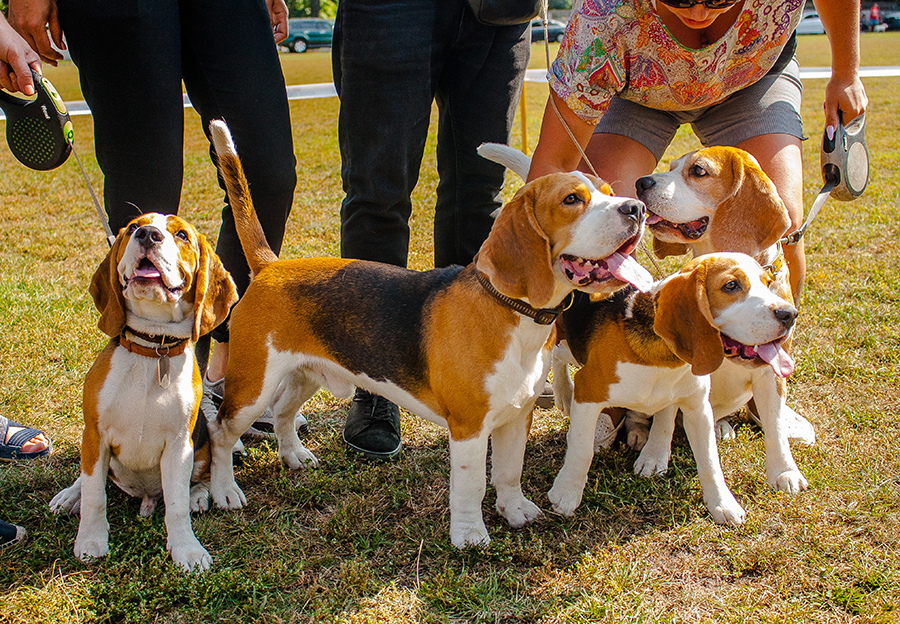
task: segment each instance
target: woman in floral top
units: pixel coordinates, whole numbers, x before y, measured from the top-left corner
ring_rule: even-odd
[[[802,91],[794,50],[796,44],[793,32],[803,12],[803,0],[576,0],[567,32],[549,74],[551,92],[529,178],[556,171],[576,170],[582,157],[553,108],[553,103],[599,175],[620,195],[634,196],[636,179],[653,171],[679,126],[689,122],[703,145],[733,145],[752,153],[775,184],[790,213],[794,230],[803,219],[800,99]],[[825,90],[825,125],[833,133],[840,109],[847,122],[866,110],[867,98],[859,76],[859,0],[817,0],[816,5],[832,46],[832,76]],[[806,269],[802,242],[785,250],[795,298],[798,302]]]

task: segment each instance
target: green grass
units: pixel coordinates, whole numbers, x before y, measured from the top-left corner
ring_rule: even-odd
[[[79,472],[81,380],[104,342],[86,287],[106,248],[96,214],[74,160],[52,172],[30,172],[0,148],[0,410],[14,420],[41,427],[53,437],[56,452],[47,460],[0,467],[0,517],[29,528],[27,546],[0,554],[0,623],[12,622],[616,622],[900,622],[900,400],[900,333],[898,225],[900,81],[887,78],[864,80],[871,100],[866,130],[873,171],[866,195],[851,204],[829,201],[807,236],[809,271],[795,343],[797,371],[790,381],[791,403],[816,424],[817,445],[792,449],[811,489],[793,498],[773,491],[765,483],[762,433],[750,426],[739,427],[736,441],[719,446],[727,481],[749,514],[746,525],[735,529],[713,525],[703,505],[693,459],[683,435],[677,435],[668,474],[643,480],[630,473],[635,454],[620,446],[596,455],[581,507],[570,520],[548,512],[531,527],[513,531],[493,509],[494,493],[489,487],[483,510],[493,541],[486,549],[458,551],[448,543],[448,452],[445,431],[410,416],[403,419],[405,452],[397,463],[371,466],[346,453],[340,436],[347,404],[321,391],[307,406],[311,431],[304,442],[322,460],[318,470],[291,472],[281,466],[273,443],[254,444],[236,475],[250,502],[241,512],[214,511],[194,518],[194,531],[216,560],[208,574],[184,575],[167,557],[162,513],[139,519],[137,502],[109,486],[110,554],[96,565],[84,566],[71,554],[78,518],[50,514],[46,503]],[[337,255],[340,191],[336,99],[291,102],[299,179],[283,257]],[[184,215],[215,238],[222,199],[195,112],[186,111]],[[563,460],[566,424],[558,410],[538,410],[526,455],[523,490],[546,510],[545,494]],[[436,180],[432,133],[415,196],[411,266],[420,270],[432,266],[431,223]],[[807,206],[822,185],[817,162],[824,80],[805,82],[805,188]],[[288,83],[329,81],[330,55],[316,52],[281,56]],[[900,34],[862,35],[863,64],[895,64],[900,52]],[[74,119],[78,151],[98,192],[103,182],[94,158],[91,117]],[[537,141],[546,85],[526,85],[528,148]],[[825,37],[801,37],[799,55],[806,66],[829,65]],[[46,73],[67,99],[81,99],[75,69],[66,63]],[[697,145],[682,131],[662,164]],[[533,67],[543,65],[543,50],[533,46]]]

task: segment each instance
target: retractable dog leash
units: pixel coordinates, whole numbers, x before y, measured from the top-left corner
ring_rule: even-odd
[[[815,219],[829,196],[840,201],[851,201],[861,196],[867,187],[869,175],[869,158],[864,136],[865,114],[860,114],[845,127],[839,110],[839,123],[832,139],[828,138],[827,132],[823,134],[820,157],[824,185],[814,201],[806,220],[800,228],[779,241],[786,245],[796,244],[803,236],[808,228]]]
[[[11,152],[22,164],[32,169],[43,171],[57,168],[65,162],[72,152],[75,156],[110,244],[115,240],[106,216],[77,153],[74,148],[74,129],[64,102],[48,79],[36,72],[31,71],[36,95],[34,99],[24,99],[0,90],[0,105],[6,117],[7,140]]]

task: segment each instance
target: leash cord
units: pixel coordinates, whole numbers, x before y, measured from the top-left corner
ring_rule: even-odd
[[[69,139],[69,144],[78,164],[84,179],[105,232],[108,244],[111,246],[115,238],[109,226],[107,218],[91,183],[86,173],[86,171],[74,146],[74,140]]]

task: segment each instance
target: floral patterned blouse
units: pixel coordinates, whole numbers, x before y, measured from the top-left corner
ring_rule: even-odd
[[[701,49],[689,49],[675,40],[658,16],[651,0],[576,0],[569,26],[548,76],[555,93],[583,120],[595,124],[608,107],[611,98],[615,95],[655,109],[670,110],[691,110],[718,103],[734,92],[759,80],[775,63],[802,15],[804,0],[747,0],[735,23],[721,39]]]

